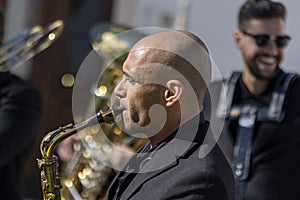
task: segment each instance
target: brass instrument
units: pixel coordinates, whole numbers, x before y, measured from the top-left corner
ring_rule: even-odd
[[[61,200],[60,191],[61,187],[59,173],[59,166],[58,159],[56,155],[54,155],[56,146],[63,140],[79,131],[84,129],[92,125],[99,123],[114,123],[114,115],[120,114],[122,110],[120,109],[115,109],[113,110],[111,109],[105,112],[101,111],[92,117],[80,123],[75,125],[71,124],[61,127],[56,130],[49,132],[42,140],[40,146],[40,150],[42,155],[42,159],[37,159],[38,163],[38,166],[41,171],[41,183],[43,196],[43,200]]]
[[[11,70],[14,68],[19,66],[26,61],[47,48],[60,36],[63,30],[64,26],[64,22],[61,20],[57,20],[44,27],[38,25],[24,31],[20,34],[1,46],[0,49],[0,72],[3,72]]]

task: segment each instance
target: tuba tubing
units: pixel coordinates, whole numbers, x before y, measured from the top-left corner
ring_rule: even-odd
[[[59,167],[58,160],[58,156],[54,155],[56,147],[59,143],[68,137],[92,125],[99,123],[114,123],[114,117],[120,114],[124,110],[121,108],[112,108],[105,112],[101,111],[97,113],[97,114],[78,124],[72,124],[72,123],[62,127],[60,127],[56,130],[49,132],[42,140],[40,145],[40,149],[42,157],[42,159],[37,159],[38,166],[41,171],[41,181],[43,200],[61,200],[60,191],[61,186],[60,181]]]
[[[57,20],[44,27],[38,25],[28,29],[24,30],[23,32],[4,44],[0,48],[0,72],[5,72],[11,70],[16,67],[20,66],[22,64],[26,61],[33,57],[47,48],[60,36],[64,28],[64,22],[61,20]]]

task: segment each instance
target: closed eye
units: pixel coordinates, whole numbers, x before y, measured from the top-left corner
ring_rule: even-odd
[[[129,74],[125,72],[123,72],[123,77],[124,75],[125,80],[131,83],[136,83],[137,81]]]

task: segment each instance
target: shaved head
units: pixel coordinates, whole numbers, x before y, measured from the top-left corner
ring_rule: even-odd
[[[211,64],[209,55],[208,50],[204,42],[200,38],[193,34],[189,32],[178,30],[172,31],[165,31],[152,34],[142,39],[136,43],[133,47],[130,52],[129,57],[139,58],[140,62],[139,64],[154,63],[159,63],[163,65],[171,67],[176,70],[185,77],[189,81],[197,95],[199,99],[202,103],[203,96],[208,84],[210,84],[211,78]]]

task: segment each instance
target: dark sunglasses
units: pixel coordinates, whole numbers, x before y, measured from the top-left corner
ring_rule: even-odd
[[[257,35],[251,34],[245,31],[242,31],[243,34],[251,37],[255,39],[256,45],[259,47],[266,47],[269,42],[269,41],[274,40],[278,48],[281,48],[286,47],[289,41],[290,39],[291,41],[291,37],[287,35],[279,36],[273,36],[264,34],[260,35]]]

